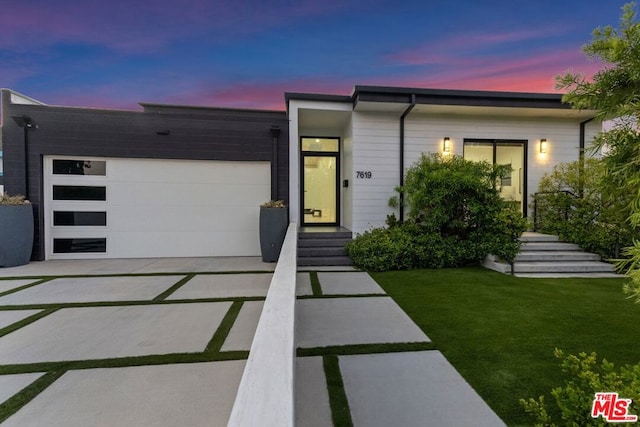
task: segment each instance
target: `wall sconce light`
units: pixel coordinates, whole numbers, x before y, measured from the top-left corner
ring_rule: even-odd
[[[547,144],[547,139],[541,139],[540,142],[539,152],[542,154],[543,154],[547,153],[548,143]]]
[[[443,144],[443,153],[448,155],[451,151],[451,145],[450,138],[448,137],[444,137]]]

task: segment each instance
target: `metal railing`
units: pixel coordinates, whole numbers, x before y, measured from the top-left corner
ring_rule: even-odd
[[[580,197],[570,191],[566,190],[560,190],[558,191],[536,192],[533,196],[533,231],[538,231],[539,228],[540,210],[539,202],[540,196],[547,196],[563,194],[567,195],[567,202],[571,196],[574,199],[579,199]],[[568,201],[564,207],[563,212],[564,220],[568,222],[571,206]]]

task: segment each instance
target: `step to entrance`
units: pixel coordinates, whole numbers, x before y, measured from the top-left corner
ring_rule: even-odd
[[[321,227],[302,227],[298,233],[298,257],[297,262],[299,266],[348,266],[352,265],[351,261],[343,247],[352,240],[352,232],[342,227],[329,228]]]
[[[488,257],[484,264],[488,268],[508,274],[513,273],[515,276],[537,278],[561,277],[624,277],[616,273],[614,265],[602,261],[599,255],[587,252],[575,244],[563,242],[556,236],[530,232],[524,232],[521,238],[522,242],[521,251],[517,256],[512,266],[498,261],[493,257]]]

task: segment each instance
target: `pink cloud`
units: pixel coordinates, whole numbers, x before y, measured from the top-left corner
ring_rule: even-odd
[[[310,79],[293,79],[285,81],[246,82],[203,86],[168,98],[161,102],[180,103],[189,105],[220,106],[238,108],[251,108],[281,110],[286,108],[284,96],[285,92],[321,93],[326,94],[350,94],[355,82],[350,81],[342,82],[308,78]]]
[[[540,92],[555,92],[554,76],[558,74],[563,74],[568,71],[581,72],[589,77],[602,68],[603,64],[589,61],[579,49],[566,49],[556,51],[540,53],[519,58],[488,56],[470,58],[453,58],[449,59],[443,56],[440,63],[444,66],[435,71],[426,71],[422,74],[414,74],[399,80],[410,86],[486,90],[498,90]]]
[[[173,41],[184,38],[205,37],[211,42],[228,39],[238,35],[253,34],[307,16],[313,16],[332,13],[336,10],[352,7],[356,1],[344,2],[332,0],[327,3],[310,0],[303,0],[293,3],[283,0],[265,2],[258,0],[228,2],[230,1],[184,0],[177,2],[151,2],[144,0],[89,0],[25,1],[4,9],[0,15],[0,48],[23,52],[67,42],[98,44],[115,51],[126,53],[142,53],[161,49]]]
[[[387,56],[386,60],[396,63],[411,65],[446,64],[454,63],[464,66],[468,60],[464,56],[477,56],[484,50],[489,50],[504,44],[529,40],[543,39],[556,36],[566,32],[568,28],[543,28],[545,29],[526,30],[506,32],[473,33],[461,34],[408,48]]]

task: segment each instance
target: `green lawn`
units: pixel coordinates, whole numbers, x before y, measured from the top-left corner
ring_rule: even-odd
[[[508,425],[531,425],[532,421],[524,412],[518,402],[519,398],[547,395],[546,399],[551,402],[550,389],[564,383],[564,376],[553,353],[556,346],[568,353],[597,352],[599,359],[603,357],[617,365],[640,362],[640,306],[625,298],[622,289],[623,279],[532,279],[518,278],[479,268],[422,270],[376,273],[371,274],[384,289],[430,337],[435,345],[484,399]]]

